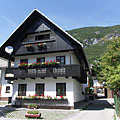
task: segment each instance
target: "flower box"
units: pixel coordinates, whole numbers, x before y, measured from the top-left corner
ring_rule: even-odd
[[[27,50],[27,51],[31,52],[35,50],[34,49],[32,45],[30,44],[26,44],[28,45],[24,45]]]
[[[38,48],[38,50],[43,50],[47,49],[47,47],[46,43],[37,43],[39,44],[35,44]]]
[[[69,107],[69,104],[68,99],[36,99],[38,98],[30,99],[26,98],[24,99],[20,98],[16,98],[15,106],[18,107],[28,107],[28,105],[32,104],[36,104],[38,108],[62,108],[60,109],[67,107]]]
[[[26,112],[25,117],[32,118],[40,118],[41,116],[41,114],[27,114]]]
[[[28,67],[28,63],[23,63],[25,62],[19,64],[19,68],[27,68]]]
[[[24,45],[26,48],[31,48],[33,46],[30,44]]]
[[[30,118],[40,118],[41,117],[41,113],[37,114],[34,113],[33,115],[32,112],[33,112],[35,111],[30,111],[31,113],[29,113],[29,111],[25,114],[25,117]]]
[[[33,68],[46,67],[54,67],[55,65],[55,67],[59,66],[60,62],[54,60],[52,61],[51,59],[50,61],[44,62],[37,62],[39,63],[35,62],[30,64],[26,63],[21,63],[19,64],[19,68]]]

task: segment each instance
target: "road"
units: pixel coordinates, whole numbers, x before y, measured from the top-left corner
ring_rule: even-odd
[[[112,105],[110,104],[113,103],[113,99],[99,99],[97,100],[92,101],[90,105],[86,108],[86,110],[81,111],[77,114],[73,116],[71,116],[70,118],[64,119],[67,120],[113,120],[114,113],[114,109]]]

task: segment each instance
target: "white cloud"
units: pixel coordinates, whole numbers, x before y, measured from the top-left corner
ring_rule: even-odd
[[[17,26],[13,21],[8,18],[4,16],[1,16],[1,18],[5,20],[10,26],[15,27]]]

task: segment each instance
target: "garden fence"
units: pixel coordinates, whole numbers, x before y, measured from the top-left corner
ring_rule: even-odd
[[[115,107],[116,112],[119,117],[120,115],[120,97],[116,96],[117,95],[114,95]]]

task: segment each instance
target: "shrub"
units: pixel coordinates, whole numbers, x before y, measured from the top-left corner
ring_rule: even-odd
[[[25,68],[28,67],[28,63],[23,63],[25,62],[19,64],[20,69],[21,68]]]
[[[26,113],[31,114],[39,114],[41,112],[37,111],[29,111]]]
[[[37,105],[35,104],[30,104],[29,103],[28,108],[37,108]]]

